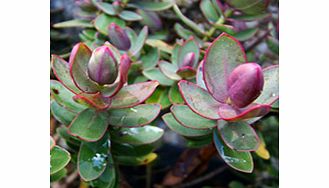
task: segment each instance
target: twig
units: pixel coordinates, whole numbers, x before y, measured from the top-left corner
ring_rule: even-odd
[[[272,30],[267,30],[263,35],[256,39],[256,41],[247,47],[246,46],[246,51],[249,51],[255,47],[263,41],[263,39],[265,39],[271,31]]]
[[[201,177],[189,182],[182,184],[179,186],[178,187],[178,188],[182,188],[189,187],[195,185],[212,178],[216,176],[218,174],[224,171],[227,167],[225,166],[222,167],[217,169],[203,176],[201,176]]]

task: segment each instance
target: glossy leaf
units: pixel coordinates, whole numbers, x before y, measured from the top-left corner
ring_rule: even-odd
[[[108,112],[109,123],[113,126],[128,127],[133,127],[142,126],[147,124],[151,122],[157,117],[160,112],[161,107],[157,104],[142,104],[131,108],[117,109],[110,109]]]
[[[169,90],[168,97],[171,103],[174,104],[184,104],[184,99],[182,97],[177,84],[175,84],[171,86]]]
[[[261,117],[267,114],[271,110],[271,106],[269,105],[252,104],[244,108],[236,108],[230,105],[226,104],[222,104],[219,108],[218,113],[221,118],[227,121],[235,122],[256,117]]]
[[[143,145],[150,144],[157,141],[158,140],[162,137],[164,133],[163,129],[153,126],[145,125],[147,126],[132,128],[126,128],[122,129],[119,131],[112,134],[111,133],[111,138],[116,141],[122,143],[127,143],[133,145]]]
[[[160,61],[158,64],[160,71],[167,77],[173,80],[180,80],[181,78],[180,76],[176,74],[176,73],[178,69],[178,67],[174,64],[172,64],[166,61]]]
[[[254,129],[248,124],[247,123],[242,121],[238,122],[234,122],[218,121],[218,130],[221,136],[221,137],[227,146],[234,150],[243,151],[255,151],[258,149],[260,142],[259,138]]]
[[[86,108],[87,107],[81,104],[80,104],[73,100],[73,97],[76,95],[70,91],[66,88],[59,82],[55,80],[51,80],[50,83],[50,88],[52,96],[58,104],[62,106],[68,110],[72,112],[78,113]]]
[[[123,108],[132,107],[142,103],[148,98],[152,95],[156,88],[159,84],[157,81],[148,81],[150,82],[145,82],[124,86],[112,99],[112,103],[111,108]]]
[[[211,129],[202,130],[198,130],[185,127],[178,122],[175,118],[172,113],[168,113],[164,115],[163,114],[162,118],[166,125],[172,130],[180,135],[190,137],[197,137],[211,134]]]
[[[93,25],[89,22],[91,21],[86,20],[82,20],[74,19],[75,20],[70,20],[54,24],[53,27],[56,28],[67,28],[76,27],[89,28],[93,28]]]
[[[67,170],[68,169],[64,168],[59,171],[51,175],[50,176],[50,182],[53,182],[58,181],[65,177],[66,175],[67,177]]]
[[[57,79],[67,88],[71,91],[75,93],[77,93],[81,92],[74,83],[70,74],[70,70],[69,65],[65,60],[60,57],[56,55],[52,55],[51,66],[52,64],[52,69]]]
[[[213,140],[211,136],[209,135],[205,135],[207,136],[197,137],[185,137],[186,142],[186,146],[189,148],[202,148],[210,144],[212,144],[212,140]],[[193,139],[196,138],[198,139]]]
[[[157,158],[157,154],[155,153],[151,153],[144,156],[114,156],[116,162],[123,165],[134,166],[144,165],[148,164],[152,162]]]
[[[114,188],[116,185],[116,180],[118,175],[116,173],[115,166],[114,166],[112,157],[109,154],[108,159],[109,157],[108,161],[109,160],[105,170],[100,177],[90,182],[92,183],[90,183],[93,187],[102,188]]]
[[[98,140],[102,138],[108,126],[108,121],[105,112],[98,112],[92,109],[86,109],[77,115],[70,125],[68,129],[69,133],[70,134],[88,142],[93,142]]]
[[[134,56],[138,54],[142,48],[147,38],[148,34],[148,27],[146,26],[144,26],[142,30],[140,32],[136,40],[133,44],[129,50]]]
[[[217,21],[219,18],[219,16],[215,8],[216,5],[213,5],[212,1],[210,0],[201,0],[200,3],[200,8],[203,14],[208,20],[208,21],[213,22],[217,22]]]
[[[172,80],[165,76],[159,69],[160,68],[154,68],[152,69],[145,70],[141,73],[143,73],[143,75],[151,80],[157,80],[160,84],[161,85],[166,86],[170,86],[174,84],[174,80]]]
[[[116,142],[116,140],[114,139],[112,139],[112,144],[111,153],[112,151],[113,155],[122,156],[144,156],[154,151],[157,147],[161,141],[161,140],[150,144],[142,145],[137,145],[139,146],[129,144],[127,143]]]
[[[69,162],[71,158],[70,153],[68,152],[64,149],[58,146],[55,146],[50,152],[50,175],[54,174],[58,172],[64,168]]]
[[[234,37],[238,40],[241,41],[245,41],[250,39],[251,38],[257,33],[258,29],[259,28],[250,28],[245,30],[244,30],[234,34],[233,37]]]
[[[116,17],[110,16],[106,14],[102,13],[103,14],[98,15],[94,22],[94,25],[97,30],[101,33],[105,35],[108,35],[108,27],[110,24],[111,23],[115,23],[121,27],[125,27],[125,22],[122,20]]]
[[[213,138],[215,146],[218,152],[218,153],[225,162],[227,164],[234,169],[242,172],[251,173],[253,170],[254,166],[252,158],[250,152],[241,152],[233,150],[226,146],[223,142],[218,134],[218,130],[214,129],[213,134]]]
[[[81,144],[78,156],[78,160],[77,164],[80,177],[84,180],[87,181],[95,180],[96,178],[100,177],[105,170],[106,166],[108,162],[109,152],[109,148],[110,146],[108,141],[108,137],[106,134],[102,139],[96,142],[89,143],[85,142]]]
[[[246,56],[243,49],[241,45],[238,41],[227,34],[223,33],[215,40],[207,50],[204,59],[204,69],[203,71],[205,83],[209,92],[212,94],[215,99],[223,103],[225,102],[228,96],[227,85],[227,80],[229,76],[233,69],[242,63],[247,62]]]
[[[127,21],[135,21],[142,20],[142,17],[138,14],[132,11],[129,11],[125,10],[121,12],[120,11],[119,16],[120,18]]]
[[[207,91],[192,83],[184,80],[183,80],[178,83],[178,85],[181,93],[184,100],[191,109],[192,110],[199,115],[206,118],[211,119],[218,119],[220,118],[217,112],[219,107],[220,103],[215,100]]]
[[[206,118],[200,116],[195,113],[186,105],[174,105],[171,107],[171,111],[177,121],[184,126],[189,128],[196,129],[209,129],[214,127],[217,125],[215,120],[206,119]]]
[[[56,101],[52,101],[50,105],[50,109],[52,114],[56,120],[60,122],[61,124],[68,125],[70,124],[77,114],[77,113],[70,111],[65,108],[57,103]]]
[[[134,7],[146,10],[153,11],[160,11],[168,9],[175,3],[173,0],[164,0],[160,2],[145,1],[141,1],[137,0],[138,1],[134,1],[132,4]]]
[[[169,88],[161,87],[160,87],[144,102],[147,104],[160,104],[162,108],[163,109],[164,109],[170,106],[171,104],[169,99],[168,98]]]
[[[79,89],[86,92],[87,93],[94,93],[98,91],[98,85],[94,82],[88,78],[87,71],[87,66],[92,53],[90,49],[83,43],[77,43],[73,48],[70,57],[69,61],[70,67],[70,73],[72,77],[74,82]]]
[[[91,107],[94,108],[101,110],[107,109],[110,106],[111,102],[111,98],[104,97],[103,95],[107,96],[103,93],[102,95],[99,91],[98,93],[94,94],[81,93],[77,95],[74,96],[74,100],[79,101],[77,102],[82,103]]]

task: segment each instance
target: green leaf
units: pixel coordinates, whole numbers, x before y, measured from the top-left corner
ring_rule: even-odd
[[[60,82],[71,91],[75,93],[79,93],[81,92],[77,87],[73,81],[73,80],[70,74],[69,65],[65,60],[60,57],[56,55],[52,55],[51,66],[52,64],[52,69],[55,75]]]
[[[53,100],[50,105],[51,112],[55,119],[61,123],[61,124],[68,125],[70,124],[77,114],[77,113],[70,111],[65,108],[57,103],[57,102]]]
[[[116,15],[115,9],[114,8],[112,4],[104,2],[98,2],[95,0],[93,0],[93,2],[97,7],[99,9],[105,13],[112,16]]]
[[[159,87],[152,95],[152,96],[148,98],[145,102],[147,104],[160,104],[162,108],[163,109],[164,109],[170,106],[171,104],[169,99],[168,98],[169,88]]]
[[[69,62],[71,67],[70,68],[70,72],[75,84],[79,89],[88,93],[94,93],[98,91],[98,86],[94,81],[90,80],[87,74],[87,66],[92,53],[92,51],[83,43],[77,43],[73,48],[71,53]]]
[[[171,86],[169,90],[168,97],[171,103],[174,104],[184,104],[184,100],[181,95],[179,91],[178,85],[176,84],[175,84]]]
[[[75,149],[79,149],[81,142],[80,140],[75,137],[74,137],[69,134],[68,133],[68,128],[65,126],[61,126],[56,129],[56,133],[58,133],[60,137],[64,139],[67,145],[68,145],[72,148]],[[74,147],[71,147],[72,146]]]
[[[69,133],[70,134],[77,137],[82,140],[88,141],[89,142],[93,142],[98,140],[102,138],[108,126],[108,121],[106,112],[98,112],[92,109],[85,109],[85,110],[78,114],[75,118],[70,125],[68,129]]]
[[[231,167],[237,170],[242,172],[251,173],[253,170],[254,166],[252,158],[250,152],[239,152],[231,149],[225,145],[218,134],[218,130],[214,129],[213,134],[213,139],[218,153],[224,161],[227,164]]]
[[[144,156],[114,156],[116,162],[120,163],[118,164],[133,166],[145,165],[150,163],[154,161],[157,157],[157,154],[155,153],[151,153]]]
[[[208,21],[213,22],[217,22],[217,21],[219,18],[219,16],[215,8],[215,6],[216,6],[218,5],[214,5],[211,1],[212,0],[201,0],[200,4],[200,8],[203,14],[208,20]]]
[[[119,17],[124,20],[129,21],[135,21],[142,20],[142,17],[138,14],[132,11],[129,11],[125,10],[121,12],[120,11]]]
[[[64,168],[69,162],[71,158],[70,153],[68,152],[64,149],[58,146],[55,146],[50,152],[50,175],[52,175],[58,172]]]
[[[96,142],[89,143],[85,142],[81,144],[78,156],[78,169],[80,176],[83,180],[88,181],[94,180],[101,176],[104,171],[109,160],[110,155],[109,150],[110,146],[108,140],[108,135],[106,134],[102,139]]]
[[[209,135],[205,135],[207,136],[195,137],[185,137],[186,142],[186,146],[190,148],[201,148],[206,146],[210,144],[212,144],[212,140],[213,140],[211,136]]]
[[[152,68],[156,66],[158,62],[160,57],[160,53],[158,49],[153,47],[144,47],[144,48],[146,52],[145,54],[142,54],[140,59],[142,63],[142,66],[143,70]]]
[[[135,56],[139,53],[142,48],[143,47],[148,35],[148,27],[146,26],[144,26],[142,30],[140,32],[137,38],[134,42],[130,49],[129,50],[132,55]]]
[[[112,139],[112,146],[111,150],[113,155],[120,156],[144,156],[152,152],[156,149],[160,142],[158,141],[150,144],[142,145],[138,145],[138,146],[125,143],[118,142],[117,143],[115,139]]]
[[[197,137],[211,134],[211,129],[202,130],[198,130],[185,127],[179,123],[177,121],[172,114],[173,113],[168,113],[164,115],[163,114],[162,118],[165,123],[170,129],[179,134],[183,136],[192,137]]]
[[[175,3],[173,0],[164,0],[160,2],[145,1],[141,1],[137,0],[133,2],[130,4],[134,7],[139,8],[144,10],[155,11],[160,11],[168,9]]]
[[[239,21],[250,21],[261,20],[268,17],[271,17],[271,13],[263,13],[265,14],[251,15],[232,15],[231,18],[236,20]]]
[[[244,13],[250,15],[257,15],[261,14],[265,12],[269,2],[268,0],[242,0],[244,1],[238,0],[226,0],[227,3],[236,9],[239,10]]]
[[[279,41],[276,39],[272,37],[269,37],[267,41],[266,42],[266,43],[268,47],[274,54],[279,55]]]
[[[115,187],[117,182],[116,181],[118,175],[116,173],[115,167],[113,164],[113,160],[111,156],[109,156],[109,160],[108,162],[109,164],[107,165],[105,170],[100,177],[90,182],[90,185],[91,183],[92,187],[103,188],[113,188]]]
[[[110,109],[108,112],[109,123],[113,126],[128,127],[133,127],[142,126],[147,124],[151,122],[157,117],[160,112],[161,108],[160,105],[156,104],[142,104],[131,108],[117,109]]]
[[[65,108],[70,111],[73,112],[77,113],[80,112],[86,108],[86,106],[80,104],[73,100],[73,97],[76,95],[70,91],[66,88],[59,82],[55,80],[51,80],[50,83],[50,87],[52,96],[57,103]]]
[[[185,57],[189,52],[193,52],[195,55],[195,56],[192,68],[193,67],[196,67],[199,61],[200,50],[198,45],[196,41],[195,41],[193,37],[189,38],[191,39],[186,40],[182,46],[180,48],[178,52],[177,60],[177,64],[180,69],[183,65],[183,61]]]
[[[183,80],[181,80],[178,84],[181,93],[184,100],[191,109],[192,110],[199,115],[206,118],[211,119],[218,119],[220,118],[217,112],[219,107],[220,103],[215,100],[208,92],[195,84],[192,84],[194,83]]]
[[[53,27],[56,28],[67,28],[76,27],[89,28],[93,28],[93,25],[89,22],[91,21],[85,20],[81,20],[73,19],[75,20],[70,20],[54,24]]]
[[[110,16],[106,14],[103,13],[96,17],[96,18],[94,22],[94,25],[97,30],[101,33],[105,35],[108,35],[108,28],[109,24],[113,22],[120,26],[120,27],[124,28],[125,26],[125,22],[122,20],[116,17]]]
[[[55,173],[50,176],[50,182],[53,182],[58,181],[65,177],[67,174],[67,170],[68,169],[64,168],[59,171]]]
[[[147,126],[132,128],[125,128],[111,134],[111,138],[116,141],[122,143],[127,143],[133,145],[143,145],[150,144],[157,141],[158,140],[162,137],[164,133],[163,129],[153,126],[145,125]]]
[[[227,146],[234,150],[243,151],[256,151],[258,148],[260,143],[259,138],[255,131],[250,125],[245,122],[242,121],[238,122],[231,122],[221,121],[222,120],[218,121],[218,129],[221,136],[221,137]]]
[[[202,117],[195,113],[186,105],[174,105],[171,107],[171,111],[175,118],[178,122],[186,127],[193,129],[209,129],[215,127],[217,124],[215,120],[205,119],[207,118]]]
[[[247,60],[242,46],[236,39],[225,33],[223,33],[214,41],[208,49],[205,55],[204,60],[204,72],[205,83],[209,92],[211,93],[214,98],[223,103],[225,103],[228,97],[227,82],[229,76],[233,69],[242,63],[245,63]]]
[[[55,141],[51,135],[50,138],[50,150],[56,145]]]
[[[160,68],[155,68],[151,69],[145,70],[141,73],[143,73],[143,75],[151,80],[157,80],[160,84],[161,85],[166,86],[170,86],[174,84],[175,82],[175,81],[170,79],[163,74],[159,69]]]
[[[153,81],[137,83],[135,84],[124,86],[112,99],[111,109],[112,108],[123,108],[132,107],[142,103],[148,98],[152,95],[156,88],[159,84],[156,80],[153,80]]]
[[[175,80],[181,80],[182,78],[178,75],[176,73],[178,69],[178,67],[174,64],[172,64],[168,62],[161,60],[158,64],[160,70],[164,75],[170,79]]]
[[[175,23],[174,28],[177,34],[182,38],[186,40],[187,40],[192,36],[194,37],[197,42],[201,44],[203,42],[199,37],[198,38],[196,34],[195,36],[195,33],[185,28],[180,24],[179,23]]]
[[[157,48],[162,51],[167,53],[171,54],[172,50],[172,46],[169,45],[161,40],[155,39],[147,39],[146,41],[146,45],[147,44],[153,47]]]
[[[248,28],[250,29],[246,29],[237,33],[233,35],[231,35],[237,39],[237,40],[241,41],[245,41],[250,39],[251,38],[257,33],[258,29],[259,28]]]

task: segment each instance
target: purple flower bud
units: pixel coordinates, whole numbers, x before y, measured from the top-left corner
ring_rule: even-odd
[[[242,108],[248,105],[254,101],[261,93],[264,83],[264,79],[262,69],[258,64],[254,63],[244,63],[235,68],[230,75],[228,79],[228,92],[231,102],[236,106],[240,108]]]
[[[185,66],[193,67],[194,62],[195,58],[195,54],[194,52],[190,52],[186,54],[183,59],[182,67],[187,67]]]
[[[122,7],[121,3],[122,5],[121,1],[117,0],[113,2],[112,5],[114,9],[117,14],[120,12],[121,12],[122,8]]]
[[[111,23],[109,26],[109,38],[111,43],[115,46],[121,50],[127,50],[130,48],[131,44],[130,40],[127,34],[121,27],[114,23]]]
[[[101,46],[101,47],[96,48],[93,52],[88,64],[88,75],[91,79],[99,84],[103,85],[106,84],[112,84],[116,79],[118,75],[118,64],[113,55],[109,47],[105,46]]]

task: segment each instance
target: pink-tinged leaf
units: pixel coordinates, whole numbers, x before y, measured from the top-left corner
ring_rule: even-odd
[[[56,77],[65,87],[71,91],[76,94],[81,92],[76,86],[74,83],[72,78],[70,74],[69,64],[63,59],[60,57],[56,55],[52,55],[52,58],[51,63],[52,69]]]
[[[220,105],[220,103],[215,100],[207,91],[192,83],[184,80],[181,80],[178,84],[180,92],[181,93],[184,100],[191,109],[193,111],[199,115],[208,119],[220,119],[220,117],[217,112]]]
[[[120,73],[118,80],[116,80],[114,84],[108,85],[104,85],[101,90],[102,95],[105,97],[112,97],[117,94],[127,81],[128,77],[128,72],[131,65],[131,60],[127,54],[123,54],[121,57],[120,61],[119,70],[119,75]]]
[[[108,32],[109,30],[108,34],[110,42],[118,48],[118,49],[126,51],[127,50],[131,47],[131,42],[125,30],[121,28],[121,27],[114,23],[112,23],[109,25]]]
[[[69,61],[70,67],[70,73],[76,86],[81,90],[87,93],[96,93],[98,90],[98,85],[94,82],[88,78],[87,71],[87,69],[88,63],[92,53],[90,49],[84,44],[83,43],[79,43],[73,47],[70,57]]]
[[[204,67],[203,71],[205,83],[208,90],[213,96],[216,100],[223,103],[227,100],[228,96],[228,91],[227,84],[228,78],[233,69],[242,63],[247,61],[246,55],[241,44],[237,40],[231,36],[223,32],[209,47],[205,55],[204,60]]]
[[[204,61],[202,60],[199,64],[199,65],[196,72],[196,82],[198,86],[206,90],[207,90],[206,86],[204,82],[203,75],[203,71],[204,65],[203,67]]]
[[[109,108],[111,104],[111,99],[109,98],[104,98],[99,92],[95,94],[93,94],[81,93],[75,96],[74,95],[74,100],[78,101],[78,102],[86,104],[92,107],[97,109],[102,110]]]
[[[172,64],[168,62],[164,61],[160,61],[158,64],[160,71],[167,77],[173,80],[181,80],[181,77],[180,76],[176,74],[176,72],[178,69],[178,67],[174,64]]]
[[[258,148],[260,144],[260,140],[254,129],[247,123],[242,121],[240,122],[227,122],[219,119],[217,127],[222,139],[228,147],[234,150],[241,151],[256,151]]]
[[[149,98],[155,90],[158,85],[159,85],[158,81],[154,80],[154,81],[145,82],[133,84],[132,85],[124,86],[112,99],[112,103],[111,108],[126,108],[133,107],[144,102],[147,98]]]
[[[193,68],[189,66],[184,66],[186,67],[182,67],[177,70],[177,74],[181,77],[184,78],[189,79],[195,76],[196,72]]]
[[[236,108],[230,105],[226,104],[221,104],[219,107],[218,112],[219,116],[223,119],[227,121],[235,122],[240,121],[246,119],[257,117],[261,117],[265,115],[269,112],[270,112],[271,106],[269,105],[256,104],[252,104],[244,108]]]
[[[190,39],[186,40],[183,44],[179,49],[177,59],[177,64],[179,68],[186,66],[184,63],[188,63],[188,65],[192,67],[196,67],[197,65],[200,53],[199,45],[198,44],[195,40],[194,37],[190,37]],[[192,62],[187,62],[190,61]],[[192,55],[193,54],[195,55]],[[187,56],[189,57],[186,57]]]

